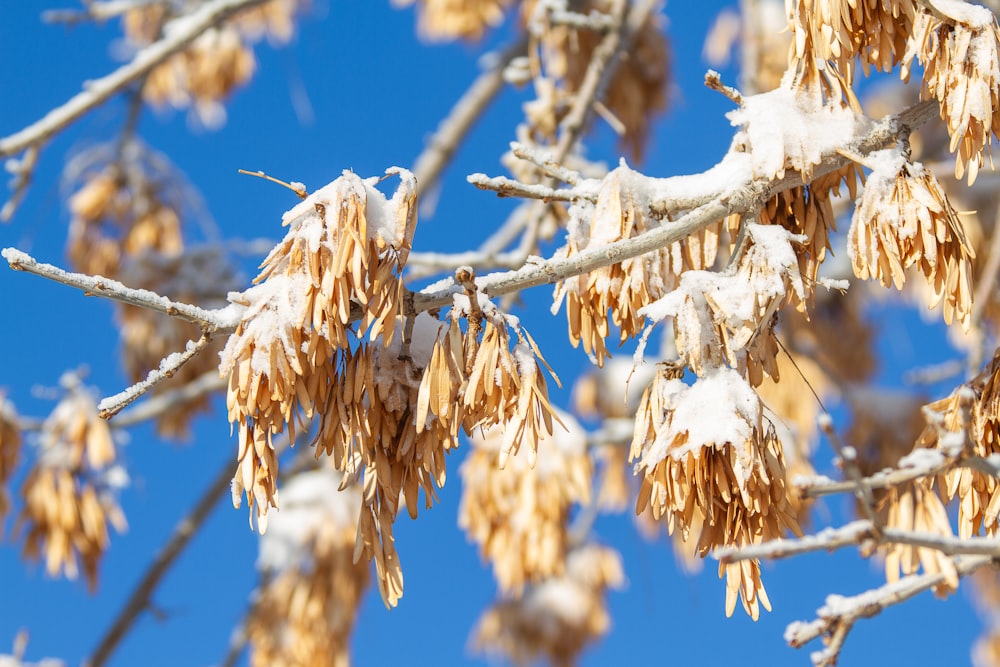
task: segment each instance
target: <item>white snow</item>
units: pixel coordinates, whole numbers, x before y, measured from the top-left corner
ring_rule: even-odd
[[[742,107],[727,114],[733,126],[743,128],[734,141],[734,146],[743,147],[750,157],[752,177],[781,178],[789,167],[801,171],[807,171],[822,160],[823,155],[854,142],[865,121],[848,108],[834,103],[824,105],[819,95],[784,84],[773,91],[744,98]]]
[[[331,468],[317,470],[298,474],[283,484],[281,510],[270,513],[268,530],[260,536],[260,548],[257,564],[258,569],[279,571],[294,567],[307,565],[311,557],[308,545],[318,531],[325,528],[339,531],[353,527],[357,522],[361,506],[361,494],[357,488],[351,486],[339,492],[341,475]]]
[[[679,460],[690,453],[697,457],[703,447],[721,449],[730,443],[736,447],[738,469],[734,471],[744,480],[750,479],[755,463],[743,445],[752,438],[753,430],[761,425],[761,403],[755,392],[740,374],[727,367],[711,369],[689,386],[677,379],[658,383],[655,388],[660,394],[661,405],[673,412],[669,429],[658,434],[655,440],[647,445],[638,466],[649,469],[669,455]],[[680,446],[674,446],[675,438],[686,433],[686,442]]]

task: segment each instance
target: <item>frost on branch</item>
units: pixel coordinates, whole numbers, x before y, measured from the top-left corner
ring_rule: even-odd
[[[905,271],[915,264],[935,294],[931,307],[943,302],[944,319],[949,324],[957,319],[968,331],[972,306],[972,262],[975,254],[966,237],[964,226],[935,177],[919,163],[908,163],[897,151],[887,150],[870,156],[874,168],[868,178],[860,202],[855,211],[848,237],[848,251],[856,275],[861,279],[876,278],[886,287],[893,283],[899,290],[906,280]]]
[[[246,489],[252,516],[255,509],[264,531],[268,509],[277,505],[276,488],[277,462],[271,442],[272,435],[287,429],[293,440],[297,421],[326,411],[337,388],[333,370],[337,362],[350,354],[349,326],[357,312],[362,332],[370,328],[370,336],[391,340],[402,289],[399,275],[409,250],[415,222],[414,182],[408,171],[389,170],[400,175],[403,181],[390,201],[374,188],[378,178],[364,180],[349,172],[309,196],[283,216],[283,224],[290,228],[285,238],[266,258],[254,287],[232,298],[247,307],[242,320],[221,354],[220,374],[229,379],[227,401],[230,422],[236,425],[239,437],[239,465],[232,490],[235,504]]]

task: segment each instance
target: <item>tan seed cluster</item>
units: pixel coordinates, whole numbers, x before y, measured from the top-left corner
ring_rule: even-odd
[[[551,22],[546,11],[539,21],[534,15],[538,13],[536,0],[525,0],[522,6],[522,16],[536,28],[528,29],[531,40],[529,51],[537,99],[525,106],[526,116],[539,143],[547,143],[554,139],[559,125],[581,87],[595,50],[603,36],[592,29]],[[623,145],[630,150],[635,160],[640,161],[651,131],[652,118],[666,109],[670,70],[669,44],[662,30],[662,16],[654,10],[635,34],[631,47],[624,52],[608,85],[602,102],[621,136]],[[610,12],[613,3],[608,0],[587,0],[573,9],[581,14]]]
[[[500,590],[505,594],[521,595],[525,585],[563,574],[568,548],[567,523],[572,505],[589,503],[593,464],[587,452],[585,434],[581,426],[567,414],[559,414],[566,430],[560,429],[553,435],[541,437],[533,446],[538,452],[533,466],[524,454],[510,457],[502,470],[497,463],[504,436],[501,428],[493,428],[471,439],[473,448],[460,469],[463,487],[458,524],[479,546],[482,557],[491,562]]]
[[[309,499],[306,506],[298,507],[290,500],[273,522],[271,535],[280,531],[286,514],[295,516],[288,521],[302,523],[278,538],[286,541],[293,561],[278,571],[265,570],[263,584],[253,605],[247,625],[247,634],[251,647],[250,664],[255,667],[350,667],[349,649],[350,637],[362,597],[370,582],[368,562],[353,559],[356,530],[353,520],[360,504],[360,493],[354,487],[339,491],[329,469],[306,473],[292,480],[288,486],[289,496],[296,496],[296,482],[320,486],[327,497]]]
[[[394,6],[405,7],[417,3],[419,14],[419,32],[426,39],[440,41],[459,39],[479,40],[488,29],[498,26],[503,22],[505,10],[512,4],[513,0],[393,0]]]
[[[24,530],[24,557],[34,560],[44,558],[48,575],[55,576],[62,572],[69,578],[76,578],[81,567],[91,589],[96,588],[99,562],[109,543],[109,524],[119,532],[126,530],[125,518],[103,476],[108,472],[117,457],[108,424],[98,417],[96,402],[82,388],[72,387],[43,425],[40,439],[41,455],[22,486],[23,507],[17,522],[17,532]]]
[[[695,542],[697,555],[704,557],[720,546],[745,546],[783,537],[786,530],[801,534],[788,498],[783,448],[770,423],[763,419],[761,401],[738,372],[721,367],[688,386],[679,379],[681,370],[665,365],[644,395],[638,414],[630,456],[643,479],[636,506],[637,514],[649,507],[655,519],[665,521],[669,533],[679,530],[685,542]],[[739,596],[747,613],[756,620],[761,606],[771,609],[760,579],[760,568],[755,560],[728,565],[720,565],[720,574],[727,577],[726,612],[731,616]]]
[[[184,248],[179,215],[169,193],[138,163],[130,162],[123,166],[105,166],[85,173],[82,186],[68,199],[71,219],[68,237],[68,255],[74,268],[85,273],[118,278],[124,260],[152,252],[174,256],[183,252]]]
[[[363,180],[349,171],[287,212],[282,220],[291,229],[265,260],[256,285],[241,295],[247,310],[235,333],[230,337],[221,356],[220,373],[229,379],[227,401],[230,422],[236,425],[239,436],[238,466],[232,492],[237,507],[245,489],[252,516],[256,513],[261,530],[266,530],[267,509],[277,506],[276,491],[277,462],[270,438],[287,429],[293,440],[298,420],[318,414],[326,415],[342,401],[345,377],[356,378],[355,387],[360,387],[370,365],[364,346],[351,353],[350,323],[360,318],[360,332],[370,330],[370,337],[391,341],[402,289],[399,275],[410,247],[416,215],[413,177],[407,172],[398,172],[403,182],[389,201],[374,186],[378,179]],[[349,363],[355,364],[361,375],[336,375]]]
[[[152,70],[143,87],[143,98],[155,107],[171,106],[178,109],[192,108],[201,123],[209,127],[216,127],[225,122],[224,102],[232,92],[249,81],[255,70],[255,60],[251,46],[266,34],[273,43],[288,42],[294,30],[294,17],[301,3],[297,0],[272,0],[267,3],[238,14],[226,24],[203,33],[185,50],[173,56]],[[170,17],[164,5],[155,4],[126,11],[122,24],[126,39],[135,47],[140,48],[157,40]]]
[[[681,274],[687,270],[708,268],[714,263],[719,245],[719,225],[713,225],[700,232],[667,247],[560,282],[555,291],[556,305],[565,299],[570,341],[577,347],[582,342],[585,353],[593,356],[600,367],[610,355],[605,344],[612,324],[620,329],[620,343],[630,339],[641,331],[645,318],[638,312],[642,307],[662,297],[676,287]],[[569,257],[581,251],[636,236],[659,225],[649,214],[648,207],[638,195],[642,188],[633,180],[640,175],[622,165],[605,178],[590,219],[571,221],[569,243],[565,251]]]
[[[476,651],[503,656],[519,667],[533,664],[542,659],[557,667],[569,667],[577,663],[578,657],[586,647],[606,634],[612,624],[605,599],[608,590],[622,587],[624,577],[620,557],[613,549],[594,544],[586,544],[568,553],[565,573],[529,587],[521,597],[499,601],[484,613],[478,622],[472,640]]]
[[[935,489],[935,481],[931,479],[921,479],[901,487],[894,487],[889,490],[884,499],[887,515],[886,526],[905,531],[952,537],[953,533],[945,506]],[[898,581],[900,577],[916,573],[921,566],[927,574],[943,574],[944,581],[933,588],[936,594],[945,595],[956,590],[958,586],[958,575],[954,563],[949,556],[935,549],[899,544],[893,544],[886,548],[885,561],[886,578],[889,583]]]
[[[806,69],[807,76],[815,80],[820,76],[831,77],[830,68],[843,77],[849,86],[855,79],[855,59],[859,59],[866,77],[872,67],[881,72],[889,72],[902,60],[913,26],[916,4],[909,0],[795,0],[785,4],[790,7],[789,22],[793,35],[790,59]]]
[[[966,13],[977,21],[974,25],[943,21],[926,11],[921,12],[916,18],[902,73],[907,78],[914,58],[924,67],[922,93],[937,100],[951,140],[949,149],[956,154],[955,176],[959,180],[968,171],[968,184],[972,184],[984,162],[983,152],[1000,127],[1000,33],[993,12],[978,6]]]
[[[16,412],[12,404],[0,395],[0,522],[10,510],[10,501],[6,486],[16,468],[20,454],[21,446],[21,435]]]
[[[830,246],[830,234],[836,231],[836,214],[833,208],[833,199],[841,194],[841,186],[846,187],[847,194],[852,200],[856,198],[858,180],[863,181],[863,175],[858,165],[850,164],[838,170],[814,179],[806,186],[801,186],[779,193],[769,200],[759,214],[759,224],[778,224],[794,234],[805,236],[805,241],[796,245],[796,252],[799,258],[799,271],[810,287],[817,279],[820,267]]]
[[[930,307],[942,302],[945,321],[950,324],[957,319],[968,330],[972,306],[972,261],[976,253],[967,240],[963,224],[936,178],[920,164],[903,162],[897,169],[876,169],[870,174],[860,203],[855,210],[848,238],[848,250],[856,276],[863,279],[875,278],[887,287],[892,283],[900,290],[906,281],[905,271],[915,264],[935,295]]]
[[[509,456],[517,453],[523,443],[528,444],[528,462],[533,465],[539,440],[553,433],[553,413],[544,376],[538,364],[540,353],[530,336],[516,323],[512,324],[518,340],[511,349],[510,321],[487,301],[487,309],[475,311],[468,315],[470,323],[468,332],[463,334],[457,320],[464,312],[453,309],[448,326],[437,340],[420,384],[417,409],[418,429],[425,415],[432,415],[456,438],[460,429],[468,433],[501,425],[503,433],[497,465],[503,469]]]
[[[363,345],[347,357],[321,419],[316,441],[317,451],[324,451],[330,455],[336,468],[345,474],[345,483],[362,477],[363,498],[354,553],[356,559],[375,560],[379,592],[388,607],[395,606],[403,593],[403,575],[393,535],[393,526],[398,513],[404,506],[412,519],[417,517],[420,490],[424,495],[428,509],[436,498],[436,489],[444,485],[446,474],[446,456],[459,443],[441,423],[431,418],[418,427],[415,419],[421,370],[416,361],[401,355],[396,344],[384,349],[377,340],[373,345]]]

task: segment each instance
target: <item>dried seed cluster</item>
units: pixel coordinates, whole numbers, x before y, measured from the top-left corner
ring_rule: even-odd
[[[732,545],[740,547],[782,537],[786,530],[800,532],[788,499],[783,449],[770,423],[764,419],[760,399],[738,372],[724,367],[706,373],[689,386],[679,380],[680,370],[665,365],[646,391],[640,404],[630,456],[643,478],[635,512],[639,513],[650,507],[654,518],[664,520],[671,535],[679,528],[685,542],[695,541],[697,554],[703,557],[719,546]],[[771,609],[760,579],[759,562],[750,560],[719,567],[727,579],[726,613],[731,616],[739,596],[748,614],[757,619],[760,606]]]
[[[285,501],[281,513],[271,521],[271,530],[262,539],[259,563],[264,581],[252,608],[246,629],[251,648],[250,664],[256,667],[273,666],[348,667],[350,637],[362,596],[371,581],[367,563],[353,559],[356,531],[355,520],[362,501],[356,487],[339,490],[335,472],[326,468],[294,476],[285,487]]]
[[[177,109],[191,108],[197,119],[207,127],[219,127],[226,119],[224,102],[234,90],[246,84],[253,75],[256,65],[251,45],[265,35],[274,43],[287,43],[293,32],[295,14],[299,11],[300,0],[271,0],[265,4],[238,14],[226,24],[203,33],[188,48],[166,60],[151,71],[143,87],[143,98],[155,107],[171,106]],[[133,47],[140,48],[157,40],[171,17],[167,4],[152,4],[130,10],[124,14],[122,26],[127,40]]]
[[[505,11],[515,0],[392,0],[395,6],[404,7],[418,3],[420,34],[426,39],[444,41],[458,39],[479,40],[488,29],[495,27],[502,23]]]
[[[410,172],[393,170],[403,181],[390,201],[373,187],[379,178],[364,180],[349,172],[317,191],[284,215],[283,223],[290,228],[285,238],[267,255],[256,283],[239,298],[247,308],[237,330],[229,339],[221,355],[220,373],[229,379],[227,401],[230,422],[236,425],[239,436],[239,464],[232,491],[237,507],[245,489],[253,518],[255,511],[262,531],[266,529],[267,509],[277,506],[276,489],[277,462],[270,438],[287,428],[293,440],[297,422],[336,406],[342,387],[335,370],[354,363],[364,369],[367,352],[363,345],[352,352],[349,328],[354,319],[360,319],[359,329],[388,342],[392,337],[401,291],[399,274],[408,253],[415,223],[415,183]]]
[[[80,157],[85,160],[91,157],[96,163],[85,167],[77,178],[82,184],[68,200],[71,217],[67,251],[72,265],[77,271],[113,278],[118,278],[125,262],[149,253],[155,253],[167,256],[179,256],[185,250],[180,221],[180,194],[173,186],[169,175],[151,164],[161,158],[144,146],[132,143],[121,161],[110,164],[100,150]]]
[[[0,522],[10,510],[10,501],[6,486],[16,468],[20,454],[21,446],[21,435],[16,412],[12,404],[4,397],[0,395]]]
[[[458,524],[479,545],[482,556],[491,562],[500,590],[505,594],[521,594],[525,585],[563,574],[568,548],[567,522],[573,503],[584,504],[589,502],[592,467],[583,428],[567,414],[558,414],[565,427],[532,443],[538,454],[533,466],[524,453],[508,458],[504,468],[498,467],[498,458],[502,450],[504,435],[501,428],[493,428],[471,439],[473,448],[460,469],[463,485]]]
[[[471,306],[457,307],[451,311],[448,325],[437,339],[429,363],[421,381],[417,408],[418,426],[425,415],[432,415],[456,438],[461,428],[467,433],[502,425],[503,434],[499,449],[498,466],[503,469],[510,455],[516,454],[523,443],[529,444],[528,463],[534,465],[538,440],[553,433],[553,408],[549,402],[547,385],[538,365],[540,354],[532,339],[515,318],[508,318],[486,299]],[[457,319],[464,316],[470,320],[469,329],[464,335]],[[511,328],[518,337],[511,349]]]
[[[639,312],[642,307],[662,297],[676,287],[680,276],[684,271],[709,268],[715,260],[719,245],[718,226],[711,227],[667,247],[560,282],[555,289],[555,309],[565,299],[570,341],[577,347],[582,341],[584,352],[593,356],[599,366],[610,356],[605,343],[612,324],[620,329],[620,343],[633,337],[641,330],[645,318]],[[564,251],[568,257],[586,249],[598,247],[636,236],[658,225],[650,216],[648,204],[641,196],[640,175],[622,165],[605,178],[594,209],[570,221],[569,242]]]
[[[525,0],[522,9],[531,41],[529,48],[530,68],[537,98],[524,106],[531,131],[539,143],[548,143],[555,139],[558,127],[584,82],[585,76],[596,49],[604,34],[590,26],[571,25],[553,18],[551,2],[541,7],[536,0]],[[623,54],[603,96],[604,112],[621,137],[623,146],[631,151],[634,160],[640,161],[649,137],[653,117],[666,110],[670,65],[669,46],[662,29],[662,16],[653,10],[634,36],[630,48]],[[613,3],[608,0],[586,0],[573,9],[582,15],[608,15]]]
[[[68,393],[44,422],[39,441],[40,455],[22,487],[23,507],[17,522],[16,531],[24,530],[24,557],[34,560],[44,558],[47,572],[53,577],[62,571],[68,578],[75,579],[81,566],[91,590],[96,587],[99,561],[109,544],[109,524],[119,532],[126,530],[125,518],[112,493],[124,474],[115,464],[116,452],[108,424],[98,417],[96,400],[74,382],[68,382]]]
[[[499,601],[481,617],[473,634],[473,642],[477,651],[504,656],[518,666],[534,664],[542,658],[559,667],[573,666],[586,646],[606,634],[611,625],[605,598],[608,590],[622,587],[624,579],[620,557],[613,549],[595,544],[585,544],[567,554],[565,573],[528,588],[521,597]]]
[[[972,184],[984,162],[983,152],[1000,127],[1000,33],[993,13],[985,7],[968,7],[962,18],[973,20],[970,24],[943,21],[926,11],[920,13],[915,21],[902,76],[907,79],[914,57],[924,68],[921,92],[939,101],[941,117],[945,121],[950,139],[949,150],[956,153],[955,176],[960,180],[968,171],[968,184]]]
[[[883,72],[891,71],[902,59],[912,30],[916,11],[914,2],[907,0],[796,0],[790,6],[789,21],[793,36],[790,59],[806,68],[808,77],[815,79],[832,66],[850,85],[855,79],[855,59],[859,59],[866,77],[871,67]]]
[[[900,290],[906,279],[905,270],[916,265],[935,294],[932,306],[942,303],[945,322],[960,321],[965,329],[969,328],[972,305],[972,263],[975,253],[966,238],[964,227],[936,178],[919,163],[908,163],[891,153],[872,156],[879,161],[869,177],[860,202],[854,213],[848,239],[848,250],[856,276],[863,279],[876,278],[886,287],[893,283]]]

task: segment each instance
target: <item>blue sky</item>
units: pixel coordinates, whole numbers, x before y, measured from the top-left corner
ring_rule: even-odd
[[[191,130],[183,113],[143,113],[139,132],[151,146],[167,152],[200,192],[223,237],[279,238],[281,213],[296,202],[286,190],[236,173],[238,168],[257,169],[316,189],[349,168],[366,177],[393,165],[410,166],[432,130],[476,74],[479,54],[504,38],[503,31],[480,44],[423,45],[417,39],[413,11],[392,10],[387,0],[324,0],[301,22],[294,43],[278,51],[264,44],[257,49],[259,70],[250,86],[233,96],[227,125],[217,132]],[[645,542],[625,515],[599,518],[595,535],[621,550],[629,582],[627,590],[609,595],[614,627],[607,638],[584,656],[583,664],[803,665],[816,646],[798,651],[785,647],[781,636],[788,621],[811,618],[828,593],[853,594],[883,583],[881,568],[849,551],[764,565],[765,584],[775,610],[755,624],[738,611],[731,620],[724,617],[724,587],[710,561],[698,577],[679,573],[668,542]],[[134,430],[124,455],[134,482],[121,498],[131,529],[113,540],[95,597],[81,583],[49,579],[39,566],[23,564],[7,521],[0,556],[4,582],[0,608],[0,648],[8,644],[20,627],[30,630],[29,660],[52,655],[75,665],[88,654],[159,545],[235,451],[221,402],[198,421],[192,443],[176,445],[158,441],[148,426]],[[455,524],[461,451],[449,460],[450,482],[440,494],[442,503],[413,521],[401,515],[396,536],[407,582],[401,606],[388,613],[373,590],[364,601],[352,645],[355,664],[481,664],[467,649],[468,631],[495,594],[491,574]],[[210,665],[221,658],[255,581],[256,536],[248,531],[245,514],[223,502],[155,595],[158,617],[145,615],[111,662],[116,665]],[[0,384],[24,415],[42,416],[53,407],[35,388],[55,386],[63,370],[87,365],[90,381],[104,394],[115,393],[127,382],[118,359],[112,306],[68,288],[0,268],[0,298],[7,326],[0,327]],[[22,128],[76,92],[82,81],[108,73],[116,64],[109,44],[120,37],[117,25],[66,27],[41,24],[41,10],[67,6],[47,1],[3,4],[0,19],[0,136]],[[674,2],[668,6],[675,89],[671,109],[656,126],[644,171],[654,176],[698,172],[717,162],[729,144],[728,99],[703,87],[702,40],[722,2]],[[414,250],[465,250],[484,239],[514,205],[465,184],[465,173],[502,174],[498,159],[513,136],[524,94],[508,90],[485,116],[444,177],[440,200],[432,217],[420,219]],[[846,644],[842,664],[865,664],[889,652],[901,665],[966,664],[969,645],[982,628],[964,588],[944,603],[926,595],[857,626]],[[67,154],[117,135],[124,106],[117,100],[91,113],[45,148],[32,190],[13,222],[0,228],[0,246],[16,246],[43,260],[63,265],[67,221],[58,179]],[[884,324],[882,379],[891,384],[917,363],[947,359],[951,353],[940,332],[910,313],[891,309],[873,315]],[[562,378],[569,381],[589,363],[566,343],[564,315],[548,315],[550,288],[538,288],[526,296],[522,319]],[[607,130],[599,130],[591,152],[613,164],[617,158]],[[838,522],[848,516],[848,500],[829,500],[818,522]],[[315,120],[303,126],[291,101],[296,90],[307,94]],[[828,448],[820,448],[816,467],[832,475]],[[556,392],[555,401],[566,406],[568,391]],[[733,71],[723,71],[723,81],[735,82]]]

